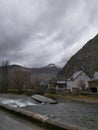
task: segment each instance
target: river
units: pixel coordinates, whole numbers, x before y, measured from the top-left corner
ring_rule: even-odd
[[[98,103],[88,103],[84,102],[86,103],[81,102],[71,101],[66,100],[58,103],[59,104],[37,104],[30,98],[26,98],[26,97],[23,99],[18,97],[18,100],[16,96],[15,100],[14,101],[12,97],[8,98],[7,96],[7,98],[3,97],[5,98],[0,98],[0,101],[2,101],[2,103],[12,105],[10,106],[17,107],[17,105],[22,109],[26,109],[26,110],[41,114],[47,117],[48,117],[61,121],[69,123],[76,125],[80,125],[79,126],[88,128],[92,130],[98,130]],[[18,129],[13,129],[16,130]],[[1,128],[0,130],[2,130]],[[24,124],[25,126],[25,123]]]
[[[38,113],[44,115],[48,117],[55,118],[53,119],[59,120],[65,122],[71,123],[72,124],[79,125],[79,126],[88,128],[92,130],[98,130],[98,104],[92,103],[83,103],[70,101],[66,101],[64,102],[52,105],[45,105],[30,107],[26,108],[30,111],[34,111],[32,112]]]

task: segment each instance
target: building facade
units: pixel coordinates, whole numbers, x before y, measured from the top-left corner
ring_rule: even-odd
[[[94,77],[91,81],[88,82],[89,84],[90,91],[94,93],[98,93],[98,72],[95,72]]]
[[[88,81],[92,80],[91,79],[84,71],[79,71],[75,73],[67,80],[67,89],[71,91],[72,91],[73,88],[77,88],[81,90],[84,90],[88,88]]]

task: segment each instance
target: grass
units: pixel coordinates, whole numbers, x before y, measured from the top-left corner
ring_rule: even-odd
[[[50,97],[50,98],[58,100],[58,99],[67,100],[81,101],[84,102],[98,102],[98,96],[93,97],[93,96],[79,95],[70,95],[72,94],[68,95],[64,95],[50,94],[45,94],[45,96]]]

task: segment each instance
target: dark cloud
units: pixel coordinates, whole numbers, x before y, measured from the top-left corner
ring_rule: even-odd
[[[97,33],[98,27],[98,15],[97,17],[98,7],[97,9],[98,1],[96,0],[92,1],[86,0],[24,0],[26,1],[22,0],[13,0],[15,1],[11,0],[8,1],[4,0],[0,0],[0,60],[7,59],[12,63],[16,63],[27,66],[32,67],[37,67],[45,65],[52,62],[57,64],[58,65],[64,65],[69,58],[77,51],[90,39]]]

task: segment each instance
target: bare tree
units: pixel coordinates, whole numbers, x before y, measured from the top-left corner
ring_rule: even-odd
[[[7,61],[2,61],[1,63],[0,76],[0,83],[1,91],[3,92],[7,92],[8,88],[9,81],[8,78],[8,71],[9,61],[5,60]]]
[[[79,80],[78,83],[78,85],[81,89],[82,90],[84,91],[85,89],[85,84],[84,80]]]
[[[40,80],[36,78],[34,81],[33,86],[33,90],[38,90],[40,86]]]
[[[14,88],[16,88],[20,94],[22,91],[26,91],[30,86],[30,73],[29,72],[25,72],[21,70],[15,70],[12,75],[14,77],[11,78],[14,86]]]

